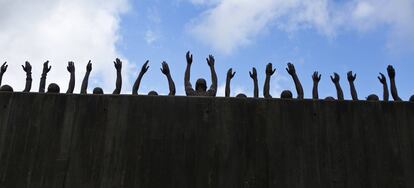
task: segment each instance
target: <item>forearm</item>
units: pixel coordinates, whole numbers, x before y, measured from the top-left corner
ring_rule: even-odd
[[[391,92],[392,96],[395,101],[401,101],[401,99],[398,95],[398,93],[395,82],[395,79],[390,79],[391,85]]]
[[[350,82],[350,86],[351,94],[353,100],[358,100],[358,98],[354,83],[352,82]]]
[[[319,100],[318,91],[318,83],[314,83],[313,86],[312,94],[312,98],[317,100],[318,98]]]
[[[140,86],[140,83],[142,79],[143,75],[140,73],[135,82],[133,86],[132,94],[134,95],[138,95],[138,91]]]
[[[169,86],[169,90],[170,92],[169,91],[169,96],[174,96],[176,92],[175,84],[171,76],[172,75],[167,75],[168,82]]]
[[[383,101],[389,101],[389,93],[387,84],[383,84]]]
[[[116,88],[113,93],[114,94],[120,94],[120,93],[122,86],[122,78],[121,71],[117,71],[117,77],[116,84]]]
[[[339,83],[335,84],[335,85],[337,92],[337,96],[338,100],[344,100],[343,92]]]
[[[266,76],[264,87],[264,91],[263,92],[264,98],[272,98],[272,97],[269,92],[270,88],[270,76]]]
[[[75,74],[73,73],[71,73],[70,81],[69,84],[68,89],[66,93],[73,93],[74,88],[75,84]]]
[[[3,73],[0,73],[0,87],[2,82]]]
[[[230,97],[230,80],[228,77],[226,80],[225,93],[225,97]]]
[[[47,74],[46,73],[42,73],[40,82],[39,87],[39,93],[43,93],[45,92],[46,78]]]
[[[254,98],[258,98],[259,96],[259,95],[258,80],[256,79],[252,80],[254,81]]]
[[[25,90],[24,88],[23,92],[29,92],[31,90],[32,80],[31,73],[27,73],[26,76],[26,81]]]
[[[303,87],[302,86],[299,80],[299,79],[295,73],[293,76],[292,75],[294,81],[298,97],[297,95],[298,100],[299,99],[303,99],[304,97]]]
[[[210,89],[214,89],[212,90],[217,91],[217,77],[214,66],[211,66],[210,68],[211,72],[212,84],[210,88]]]
[[[81,88],[81,92],[79,93],[83,94],[87,94],[88,81],[90,73],[88,72],[86,72],[83,80]]]

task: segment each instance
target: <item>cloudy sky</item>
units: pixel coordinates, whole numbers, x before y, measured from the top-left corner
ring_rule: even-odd
[[[273,63],[277,70],[271,82],[271,94],[276,97],[284,89],[294,90],[294,84],[285,69],[287,61],[294,63],[305,90],[305,97],[311,97],[312,82],[311,73],[316,70],[323,74],[320,84],[320,97],[336,96],[335,88],[329,78],[330,73],[337,72],[341,75],[341,82],[346,98],[350,99],[349,88],[346,78],[346,72],[351,70],[357,73],[356,86],[361,99],[372,93],[382,96],[382,87],[377,78],[379,72],[385,73],[387,64],[392,64],[396,68],[398,89],[402,98],[407,99],[414,93],[414,21],[414,1],[410,0],[234,0],[113,0],[109,1],[93,0],[0,0],[0,60],[8,62],[9,66],[2,83],[11,85],[17,90],[24,90],[25,74],[20,66],[27,60],[33,65],[33,84],[32,91],[37,91],[43,62],[49,60],[52,67],[46,83],[57,82],[63,92],[67,88],[69,77],[66,67],[68,61],[74,61],[76,68],[76,81],[75,92],[79,92],[87,61],[92,59],[93,67],[89,87],[89,91],[98,86],[110,93],[114,88],[116,75],[112,62],[117,56],[124,61],[123,74],[124,84],[121,93],[130,93],[132,85],[142,64],[148,59],[150,63],[150,69],[144,77],[139,92],[145,94],[154,89],[162,94],[168,93],[167,81],[160,71],[161,61],[165,60],[169,63],[177,88],[177,94],[184,94],[183,80],[185,67],[185,54],[188,49],[194,54],[194,65],[192,69],[192,81],[204,76],[210,84],[210,73],[205,59],[210,53],[216,56],[216,68],[219,78],[219,94],[223,95],[226,72],[229,67],[236,71],[236,75],[232,81],[232,95],[243,93],[252,96],[253,84],[247,72],[253,67],[257,68],[259,75],[259,86],[263,86],[265,65],[269,62]]]

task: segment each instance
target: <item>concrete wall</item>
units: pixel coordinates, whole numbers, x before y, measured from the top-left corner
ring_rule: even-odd
[[[351,188],[390,187],[414,187],[414,104],[403,103],[362,102],[294,101],[256,99],[177,97],[63,95],[25,94],[21,93],[9,94],[2,93],[0,97],[0,187],[60,188],[83,187],[151,187],[170,188],[219,187],[225,188],[238,187],[347,187]]]

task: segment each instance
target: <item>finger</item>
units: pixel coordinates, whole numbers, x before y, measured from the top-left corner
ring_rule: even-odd
[[[26,68],[22,65],[21,65],[23,69],[24,71],[25,69]]]
[[[286,71],[289,72],[289,70],[290,69],[286,68]]]
[[[2,66],[5,66],[7,62],[4,62]]]

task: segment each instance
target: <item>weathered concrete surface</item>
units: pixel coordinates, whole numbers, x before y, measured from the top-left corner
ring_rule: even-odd
[[[0,96],[0,187],[12,188],[17,187],[43,188],[76,187],[156,187],[169,188],[220,187],[225,188],[238,187],[347,187],[351,188],[390,187],[414,187],[414,105],[408,103],[352,102],[297,101],[182,97],[55,95],[12,93]]]

